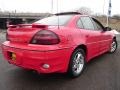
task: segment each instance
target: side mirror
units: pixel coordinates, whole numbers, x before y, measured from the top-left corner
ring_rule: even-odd
[[[105,26],[104,31],[111,31],[113,29],[110,27],[106,27]]]

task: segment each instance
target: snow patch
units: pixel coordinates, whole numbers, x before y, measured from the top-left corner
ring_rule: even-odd
[[[115,30],[111,30],[111,32],[113,32],[115,34],[120,34],[120,32],[118,32],[118,31],[114,29]]]

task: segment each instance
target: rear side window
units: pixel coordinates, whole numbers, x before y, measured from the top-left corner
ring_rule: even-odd
[[[84,29],[93,30],[94,30],[94,26],[90,18],[88,17],[81,17],[81,20],[83,24],[84,28]]]
[[[80,18],[77,23],[77,27],[79,27],[81,29],[85,28],[84,27]]]
[[[53,16],[45,18],[34,23],[38,23],[48,25],[56,25],[54,26],[59,25],[63,26],[67,24],[72,17],[74,15],[61,15],[57,16]]]

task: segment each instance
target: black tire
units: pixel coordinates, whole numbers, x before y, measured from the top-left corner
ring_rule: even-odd
[[[110,47],[109,53],[111,53],[111,54],[116,52],[118,45],[117,41],[118,40],[114,39],[113,40]],[[116,49],[112,50],[112,46],[113,42],[115,44],[115,48]]]
[[[71,57],[70,62],[69,62],[68,75],[73,78],[80,76],[83,71],[85,67],[86,62],[85,62],[85,51],[83,49],[79,48],[74,51]],[[80,61],[80,63],[83,63],[83,67],[82,66],[80,72],[78,72],[74,70],[75,68],[74,68],[74,65],[75,67],[79,67],[75,65],[77,59],[75,59],[77,54],[79,54],[82,55],[84,59],[83,59],[83,62],[81,62],[81,60],[79,60]],[[79,56],[77,56],[78,58]],[[80,59],[80,58],[79,59]]]

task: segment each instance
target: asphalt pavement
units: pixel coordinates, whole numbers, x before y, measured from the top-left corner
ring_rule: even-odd
[[[95,58],[90,62],[88,64],[82,75],[80,77],[73,79],[68,78],[65,74],[47,74],[49,75],[38,74],[35,72],[31,71],[27,71],[13,65],[8,64],[6,60],[3,57],[1,51],[0,52],[0,90],[120,90],[120,46],[119,44],[117,52],[113,54],[109,54],[107,53]],[[3,42],[5,39],[5,33],[0,33],[0,42]],[[117,39],[118,39],[118,43],[120,43],[120,36],[118,36]]]

